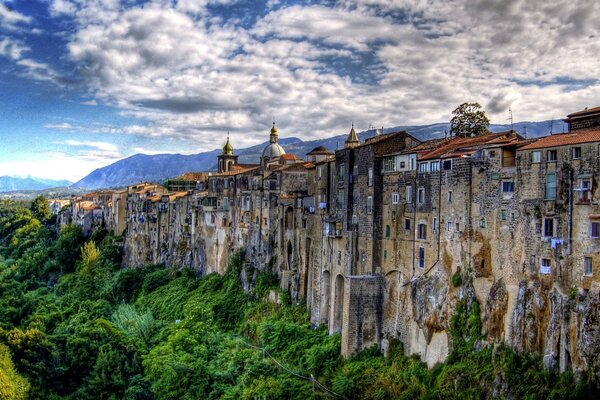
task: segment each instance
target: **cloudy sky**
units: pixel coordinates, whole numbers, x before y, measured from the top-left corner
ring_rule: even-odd
[[[516,121],[556,119],[581,109],[600,105],[600,2],[596,0],[344,0],[338,1],[130,0],[4,0],[0,5],[0,175],[26,175],[77,180],[96,168],[136,153],[196,153],[222,146],[228,130],[235,148],[267,141],[271,121],[275,118],[281,135],[311,139],[348,132],[352,121],[360,131],[368,127],[447,122],[453,109],[465,100],[481,102],[493,122],[506,123],[510,106]]]

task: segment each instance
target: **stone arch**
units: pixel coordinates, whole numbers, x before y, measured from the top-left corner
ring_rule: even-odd
[[[328,325],[330,313],[331,284],[330,271],[324,271],[322,275],[322,282],[321,305],[321,322]]]
[[[293,208],[290,206],[289,205],[286,209],[285,214],[285,228],[288,229],[292,229],[294,228],[293,217]]]
[[[332,329],[334,333],[342,331],[343,323],[343,316],[344,294],[344,286],[345,282],[344,277],[340,274],[336,275],[335,284],[334,310]]]

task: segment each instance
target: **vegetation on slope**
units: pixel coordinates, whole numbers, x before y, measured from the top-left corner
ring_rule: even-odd
[[[570,374],[557,375],[543,370],[539,359],[528,355],[519,355],[506,346],[482,347],[478,303],[461,303],[451,325],[454,347],[448,362],[429,370],[417,358],[404,356],[400,342],[392,342],[390,356],[384,359],[375,348],[346,361],[340,357],[340,335],[329,336],[324,327],[312,327],[305,305],[292,305],[287,293],[281,293],[281,305],[263,300],[270,290],[278,290],[275,275],[263,273],[254,292],[245,294],[238,279],[242,266],[241,255],[234,256],[226,276],[212,275],[200,278],[191,270],[175,271],[157,265],[139,269],[121,269],[119,252],[121,239],[100,231],[87,241],[78,227],[68,226],[57,232],[41,201],[29,208],[9,207],[0,212],[0,399],[264,399],[311,399],[334,398],[360,399],[465,398],[498,397],[525,398],[575,398],[589,395],[597,384],[585,377],[576,383]]]

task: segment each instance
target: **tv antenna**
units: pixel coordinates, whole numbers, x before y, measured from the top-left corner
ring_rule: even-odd
[[[514,129],[513,124],[513,114],[512,109],[510,106],[508,109],[509,114],[509,118],[507,120],[511,121],[510,122],[511,127],[511,131],[515,130]]]

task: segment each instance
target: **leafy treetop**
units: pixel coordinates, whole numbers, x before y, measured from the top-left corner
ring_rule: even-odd
[[[456,136],[461,137],[466,137],[479,136],[489,132],[488,128],[490,124],[490,122],[480,104],[478,103],[463,103],[455,109],[452,113],[454,116],[451,120],[451,133]]]

